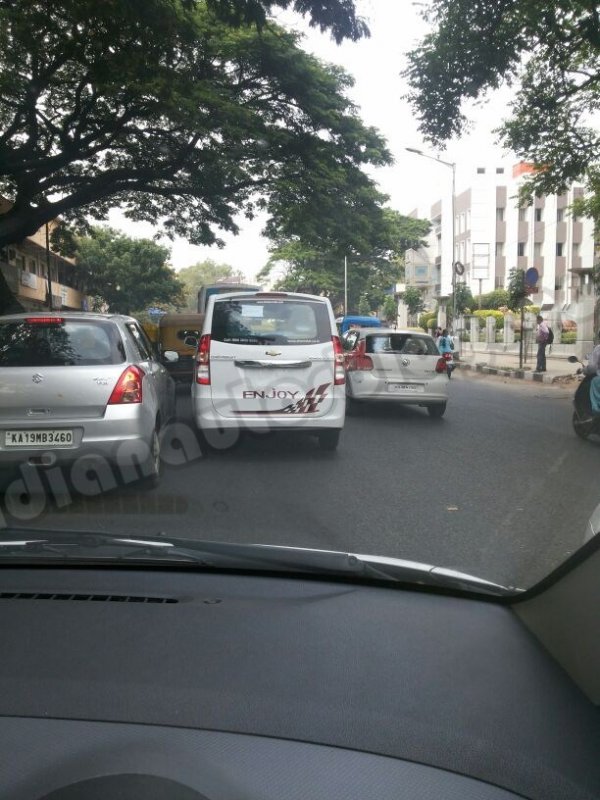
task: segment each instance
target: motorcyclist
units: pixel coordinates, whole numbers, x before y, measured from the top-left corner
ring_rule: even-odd
[[[599,343],[594,349],[590,356],[587,364],[584,369],[585,374],[594,376],[590,383],[590,400],[593,414],[600,414],[600,331],[598,331],[598,339]]]
[[[452,360],[452,351],[454,348],[451,336],[449,334],[447,329],[444,329],[438,343],[439,352],[446,358],[447,364],[447,374],[450,379],[451,377],[453,367]]]

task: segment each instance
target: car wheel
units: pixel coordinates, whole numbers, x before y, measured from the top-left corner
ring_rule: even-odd
[[[160,483],[162,467],[161,456],[161,443],[158,425],[153,432],[150,447],[150,454],[143,471],[144,471],[144,476],[140,482],[144,487],[149,489],[156,488]]]
[[[331,452],[336,450],[338,445],[341,431],[337,429],[321,431],[318,435],[319,445],[322,450]]]
[[[346,395],[346,414],[351,415],[357,415],[360,411],[360,403],[354,398],[349,395]]]
[[[430,405],[427,409],[430,417],[435,418],[440,418],[445,414],[447,404],[445,402],[438,404],[434,405]]]

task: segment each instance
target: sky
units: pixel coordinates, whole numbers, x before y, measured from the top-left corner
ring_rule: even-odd
[[[368,22],[372,37],[356,43],[348,42],[337,45],[326,35],[312,29],[299,16],[283,11],[277,19],[287,27],[293,27],[305,34],[303,47],[323,60],[343,66],[355,78],[355,85],[349,94],[365,122],[378,128],[386,139],[395,160],[395,165],[370,171],[384,193],[390,195],[390,205],[405,215],[416,209],[424,216],[432,202],[450,193],[451,170],[431,160],[405,151],[408,146],[457,164],[457,191],[466,186],[476,166],[494,166],[513,163],[516,159],[496,145],[493,130],[508,112],[507,103],[510,97],[507,91],[499,91],[490,102],[469,112],[472,125],[469,135],[450,143],[443,153],[435,153],[422,140],[411,108],[402,97],[408,88],[400,73],[405,66],[405,54],[415,46],[428,29],[419,13],[420,3],[409,0],[357,0],[358,11]],[[171,262],[176,270],[208,258],[229,264],[252,281],[268,259],[268,242],[260,234],[265,219],[257,219],[252,224],[241,218],[238,236],[221,235],[226,242],[225,248],[192,246],[182,239],[164,243],[171,248]],[[156,231],[153,226],[128,222],[115,210],[109,218],[109,223],[133,236],[153,237]]]

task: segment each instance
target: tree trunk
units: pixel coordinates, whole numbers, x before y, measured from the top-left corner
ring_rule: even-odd
[[[19,313],[24,311],[24,309],[13,293],[8,284],[0,268],[0,315],[14,313]]]

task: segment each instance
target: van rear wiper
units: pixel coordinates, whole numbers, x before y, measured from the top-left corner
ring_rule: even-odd
[[[59,532],[39,530],[15,529],[10,534],[13,538],[0,539],[0,562],[31,561],[55,562],[59,560],[82,563],[94,563],[98,562],[160,564],[206,569],[254,570],[328,576],[344,576],[472,591],[497,596],[513,595],[520,590],[451,569],[408,560],[336,551],[260,544],[245,544],[157,537],[125,537],[92,532]]]

